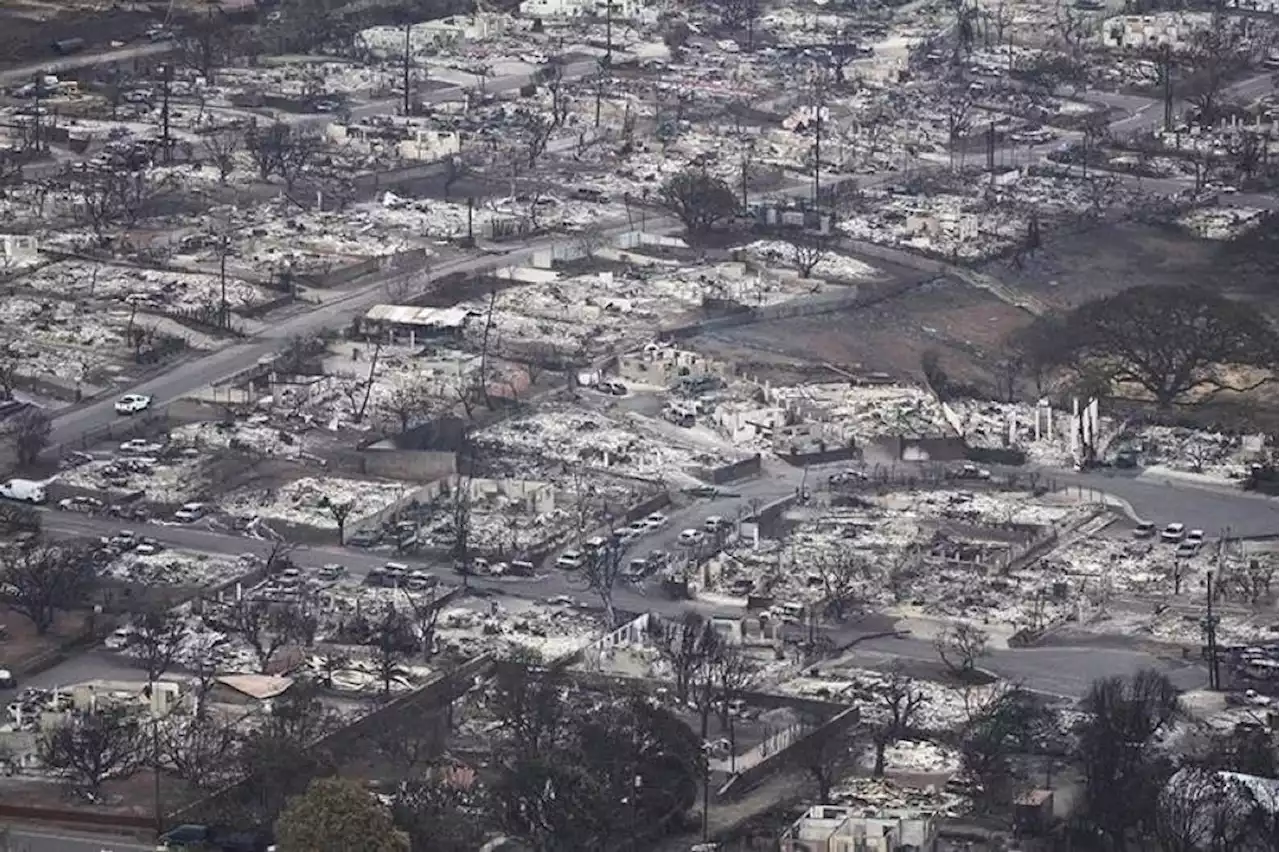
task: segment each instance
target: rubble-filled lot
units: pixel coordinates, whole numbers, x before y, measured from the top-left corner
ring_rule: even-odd
[[[485,237],[505,237],[523,230],[584,231],[602,221],[626,220],[626,210],[620,205],[590,203],[564,198],[553,192],[516,196],[496,196],[484,200],[469,212],[466,204],[432,199],[416,200],[385,192],[379,201],[355,206],[347,218],[350,227],[358,227],[381,238],[386,233],[405,239],[402,235],[420,235],[432,240],[452,240],[468,235],[468,220],[473,234]]]
[[[937,398],[925,389],[907,386],[853,386],[846,382],[770,387],[767,392],[768,401],[798,413],[804,419],[835,422],[856,439],[866,440],[886,436],[946,434],[951,431]]]
[[[1194,236],[1210,240],[1230,240],[1241,235],[1257,225],[1267,211],[1254,208],[1236,207],[1208,207],[1198,209],[1187,214],[1178,220],[1178,224]]]
[[[100,575],[114,581],[151,587],[165,586],[208,589],[219,587],[247,573],[251,567],[243,558],[221,554],[207,554],[181,550],[165,550],[155,553],[142,553],[135,550],[127,550],[100,569]]]
[[[1051,227],[1054,220],[1101,215],[1117,205],[1139,205],[1139,197],[1129,186],[1059,177],[1035,176],[1010,171],[1011,180],[987,185],[980,181],[960,187],[952,176],[930,177],[931,184],[941,181],[926,192],[913,192],[906,186],[864,192],[866,207],[840,221],[839,228],[852,237],[886,245],[902,246],[949,258],[981,259],[991,257],[1020,242],[1026,236],[1030,210],[1034,209],[1043,227]]]
[[[47,265],[24,276],[17,281],[17,286],[56,298],[97,299],[112,300],[142,310],[154,310],[161,313],[203,310],[222,305],[222,281],[217,274],[198,274],[96,263],[79,260],[68,260]],[[268,300],[270,296],[263,288],[229,277],[226,282],[226,299],[228,307],[233,310],[251,306]]]
[[[540,283],[520,284],[504,289],[495,301],[490,336],[497,335],[500,344],[596,354],[637,347],[663,328],[678,324],[700,310],[708,299],[730,300],[749,306],[771,305],[833,289],[820,281],[790,276],[762,276],[749,272],[741,263],[722,263],[713,265],[620,270],[569,276],[556,273],[542,274]],[[872,274],[871,269],[849,259],[832,256],[830,270],[851,276]],[[458,305],[487,317],[488,299],[476,299]],[[468,337],[477,345],[487,323],[474,323],[468,329]]]
[[[820,671],[787,679],[769,687],[769,692],[858,704],[868,723],[882,722],[888,711],[876,697],[891,678],[879,671],[846,667],[838,663],[823,665]],[[957,730],[969,721],[1000,687],[994,686],[949,686],[928,679],[910,678],[911,692],[924,696],[913,719],[913,727],[926,732],[939,734]]]
[[[504,656],[519,647],[539,651],[545,659],[552,660],[573,652],[592,641],[600,632],[601,626],[592,615],[569,603],[545,603],[507,598],[501,602],[448,609],[442,612],[437,627],[437,642],[444,651],[468,658],[487,649]]]
[[[293,431],[273,424],[269,414],[255,414],[243,420],[192,423],[173,427],[169,433],[169,440],[174,446],[202,451],[227,450],[241,452],[253,457],[309,458],[309,433]]]
[[[1251,465],[1265,460],[1269,450],[1274,452],[1274,440],[1262,435],[1243,435],[1185,428],[1134,424],[1121,431],[1111,444],[1136,453],[1140,464],[1146,467],[1158,467],[1214,477],[1225,481],[1242,479],[1247,476]]]
[[[154,503],[177,504],[200,497],[206,488],[205,463],[203,459],[174,455],[161,457],[121,455],[108,459],[95,459],[65,471],[58,478],[63,485],[103,492],[114,497],[121,497],[140,493],[145,501]]]
[[[216,208],[210,212],[205,230],[185,233],[171,243],[169,261],[176,265],[217,269],[222,249],[218,237],[209,235],[227,232],[228,268],[238,265],[259,272],[300,275],[325,274],[365,259],[413,251],[434,254],[435,239],[421,230],[397,229],[382,217],[370,214],[379,206],[358,205],[348,210],[305,210],[277,200],[232,209]]]
[[[1007,570],[1009,560],[1049,528],[1072,526],[1089,518],[1094,511],[1049,497],[1037,498],[1023,492],[984,491],[974,492],[940,489],[861,497],[858,508],[814,509],[796,513],[786,541],[762,540],[759,544],[733,543],[709,561],[699,579],[710,580],[707,590],[744,600],[747,593],[768,594],[784,604],[778,614],[786,618],[786,605],[818,606],[837,594],[846,605],[886,609],[903,618],[929,621],[944,618],[970,621],[1005,635],[1024,628],[1039,630],[1076,612],[1076,602],[1088,589],[1073,581],[1065,567],[1037,562],[1018,571]],[[857,547],[857,555],[849,558],[849,546]]]
[[[330,506],[351,506],[349,528],[353,528],[355,521],[370,516],[406,496],[413,488],[408,483],[350,479],[327,476],[322,478],[306,477],[267,487],[251,487],[223,496],[219,502],[221,510],[230,516],[242,518],[258,518],[265,521],[279,521],[326,530],[336,530],[339,525]]]
[[[501,451],[506,450],[539,455],[547,459],[653,480],[666,480],[702,467],[716,467],[735,460],[723,452],[706,447],[680,447],[660,437],[642,433],[637,427],[607,418],[603,415],[556,404],[534,414],[521,416],[481,430],[474,438],[479,446]]]

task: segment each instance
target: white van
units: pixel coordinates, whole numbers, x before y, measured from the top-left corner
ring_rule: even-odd
[[[46,483],[39,481],[20,479],[9,479],[0,486],[0,497],[37,504],[43,504],[47,501]]]

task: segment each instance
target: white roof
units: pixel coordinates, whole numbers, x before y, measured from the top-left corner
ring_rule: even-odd
[[[365,316],[366,320],[413,326],[447,328],[457,328],[462,326],[471,314],[469,310],[455,307],[447,308],[436,308],[379,304],[370,308]]]

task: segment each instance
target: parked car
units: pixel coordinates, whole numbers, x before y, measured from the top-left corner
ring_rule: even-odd
[[[271,846],[270,838],[252,831],[246,831],[192,824],[178,826],[160,835],[157,849],[166,852],[174,850],[218,850],[218,852],[268,852]]]
[[[132,629],[127,627],[122,627],[115,630],[105,638],[103,644],[108,650],[117,651],[122,650],[130,644],[133,633]]]
[[[124,415],[130,415],[142,412],[149,408],[152,403],[152,397],[147,395],[135,394],[126,394],[116,401],[114,408],[117,414]]]
[[[668,522],[668,518],[661,513],[656,512],[650,514],[643,519],[647,527],[654,530],[659,529],[666,526]]]
[[[162,444],[141,438],[136,438],[123,442],[120,446],[120,450],[125,453],[143,455],[152,455],[161,452],[164,448]]]
[[[508,564],[507,571],[508,576],[532,577],[536,573],[536,569],[533,563],[527,560],[513,560]]]
[[[379,537],[376,532],[366,528],[357,530],[347,537],[346,544],[357,547],[365,548],[374,546],[378,543]]]
[[[1164,527],[1160,534],[1161,541],[1168,543],[1177,543],[1182,541],[1185,536],[1185,525],[1182,523],[1170,523]]]
[[[346,570],[344,566],[336,563],[327,563],[321,567],[317,573],[318,578],[323,581],[333,581],[338,579]]]
[[[13,689],[17,687],[17,681],[12,672],[6,669],[0,669],[0,689]]]
[[[582,552],[574,550],[570,550],[563,553],[556,561],[556,567],[565,570],[577,570],[582,567],[584,558]]]
[[[435,586],[438,582],[437,578],[427,572],[419,571],[413,571],[408,576],[405,582],[406,588],[412,591],[425,591]]]
[[[1201,529],[1193,529],[1188,531],[1185,538],[1185,542],[1193,542],[1198,545],[1203,544],[1205,537],[1205,531]]]
[[[164,545],[155,539],[148,537],[142,537],[134,547],[134,552],[140,555],[154,555],[164,550]]]
[[[204,516],[207,508],[206,504],[199,502],[190,502],[182,505],[174,514],[174,519],[183,523],[189,523],[198,520]]]
[[[690,528],[682,531],[679,535],[679,542],[683,545],[690,546],[700,544],[705,538],[704,533],[699,530]]]
[[[1154,522],[1145,521],[1137,524],[1132,531],[1132,536],[1136,539],[1144,539],[1154,537],[1156,533],[1156,526]]]
[[[64,498],[58,502],[58,508],[63,511],[84,512],[90,513],[100,511],[104,506],[101,500],[92,497],[84,496],[74,496],[76,497]]]

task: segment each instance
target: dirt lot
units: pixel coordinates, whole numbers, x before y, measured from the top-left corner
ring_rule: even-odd
[[[1220,291],[1250,296],[1269,293],[1268,304],[1275,310],[1275,278],[1260,266],[1224,262],[1225,243],[1195,238],[1178,229],[1131,222],[1051,237],[1042,250],[1023,262],[1021,270],[1002,260],[983,270],[1007,284],[1034,295],[1052,307],[1066,308],[1134,286],[1201,284]]]
[[[760,370],[744,366],[744,372],[763,376],[766,372],[781,382],[787,364],[826,362],[850,371],[883,372],[903,379],[920,377],[921,356],[931,348],[938,351],[947,374],[961,381],[983,381],[987,373],[982,363],[1008,333],[1030,319],[1029,315],[964,282],[947,279],[918,286],[902,296],[881,303],[837,314],[771,322],[699,336],[691,340],[692,347],[737,364],[760,364]]]
[[[39,657],[52,651],[69,640],[81,635],[85,631],[87,614],[81,612],[59,613],[54,626],[46,636],[38,636],[29,620],[6,606],[0,605],[0,626],[3,630],[0,642],[0,668],[9,669],[17,675],[25,671]]]

